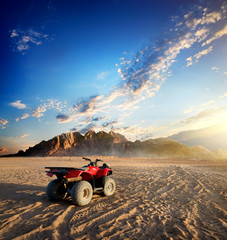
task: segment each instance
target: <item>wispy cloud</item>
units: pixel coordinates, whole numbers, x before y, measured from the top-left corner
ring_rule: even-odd
[[[197,130],[214,126],[222,126],[221,129],[226,129],[226,123],[225,119],[227,119],[227,106],[209,108],[205,110],[203,105],[203,111],[200,105],[200,109],[196,109],[196,107],[193,107],[193,112],[198,112],[196,113],[195,113],[189,117],[182,120],[177,123],[172,124],[166,127],[164,131],[165,136],[171,136],[171,135],[186,131]]]
[[[186,25],[188,28],[195,29],[199,26],[202,25],[206,25],[214,23],[221,20],[225,11],[223,8],[224,8],[224,5],[222,5],[222,8],[218,10],[210,11],[209,10],[207,7],[203,7],[200,5],[195,5],[193,11],[189,11],[188,13],[184,15],[184,17],[186,20]]]
[[[183,19],[177,18],[178,19],[175,25],[172,29],[173,35],[168,31],[168,36],[164,36],[162,44],[158,43],[154,46],[148,46],[134,54],[127,62],[125,55],[122,59],[122,63],[119,64],[120,67],[118,71],[123,81],[122,86],[124,89],[128,90],[130,94],[135,95],[146,93],[146,97],[153,97],[159,90],[164,81],[171,75],[170,70],[171,65],[175,62],[177,57],[181,51],[192,47],[196,43],[200,43],[210,34],[214,31],[210,25],[222,20],[224,18],[225,6],[224,4],[219,10],[210,10],[197,5],[193,10],[186,14],[185,14]],[[203,56],[214,50],[212,46],[208,48],[200,51],[194,55],[195,61],[197,61]],[[187,60],[187,66],[192,65],[193,60],[191,56]],[[223,36],[224,30],[218,32],[215,36]],[[181,23],[181,28],[176,27]]]
[[[187,67],[191,66],[193,63],[192,56],[191,56],[186,59],[187,65]]]
[[[191,113],[193,111],[193,107],[189,107],[191,108],[184,110],[183,114],[184,112],[184,114]]]
[[[207,102],[200,104],[203,106],[207,106],[212,104],[215,103],[215,100],[211,100]]]
[[[88,131],[92,129],[94,129],[94,128],[96,125],[92,123],[89,124],[82,128],[80,128],[80,133],[83,134],[84,134]]]
[[[3,130],[5,127],[5,126],[8,122],[8,120],[0,118],[0,126]]]
[[[217,72],[219,71],[219,68],[215,66],[210,69]]]
[[[10,103],[11,106],[16,108],[19,109],[25,109],[27,106],[25,104],[21,103],[21,100],[18,100],[18,101]]]
[[[68,116],[64,114],[58,114],[56,117],[59,122],[64,122],[64,123],[68,121],[69,120],[69,116]]]
[[[0,154],[6,152],[8,150],[4,147],[0,147]]]
[[[21,139],[26,137],[30,135],[28,134],[24,134],[20,136]]]
[[[102,116],[98,117],[92,117],[88,119],[90,122],[97,122],[105,120],[109,117],[106,116]]]
[[[100,72],[97,76],[98,81],[99,80],[103,80],[107,78],[106,77],[111,73],[108,71],[102,71],[104,72]]]
[[[78,128],[76,127],[72,128],[69,130],[72,132],[78,132]]]
[[[208,44],[209,44],[215,40],[220,38],[227,34],[227,23],[222,29],[216,32],[213,36],[213,37],[210,38],[205,42],[201,45],[204,46]]]
[[[32,116],[35,117],[39,118],[43,116],[44,116],[44,113],[48,110],[52,110],[50,109],[60,112],[65,108],[66,108],[66,102],[62,103],[62,102],[55,99],[49,99],[47,100],[41,100],[42,104],[40,104],[37,108],[32,111]]]
[[[118,120],[113,120],[115,121],[105,122],[101,125],[105,128],[108,127],[112,129],[118,122]]]
[[[207,55],[209,53],[213,50],[213,48],[211,45],[210,47],[201,51],[194,55],[194,56],[197,62],[198,60],[198,59],[202,57],[203,55]]]
[[[224,98],[227,97],[227,92],[222,95],[218,97],[220,98]]]
[[[164,82],[173,74],[171,68],[174,63],[178,60],[178,56],[184,51],[191,49],[194,53],[186,59],[188,66],[198,62],[201,58],[210,53],[214,50],[214,46],[203,47],[206,40],[216,36],[211,42],[225,35],[225,27],[216,33],[217,26],[226,18],[226,5],[223,1],[218,3],[214,6],[205,2],[201,5],[197,4],[191,7],[191,9],[180,16],[173,18],[172,23],[167,34],[163,34],[162,39],[154,44],[152,43],[133,53],[124,52],[120,60],[117,64],[120,81],[107,95],[100,95],[92,96],[86,99],[80,99],[72,106],[71,111],[66,112],[62,115],[58,115],[57,119],[59,123],[75,122],[80,123],[74,128],[84,130],[89,127],[95,129],[104,128],[113,128],[122,133],[126,133],[127,135],[134,134],[137,136],[147,135],[151,136],[153,132],[153,128],[144,128],[137,126],[129,127],[125,127],[123,122],[118,120],[124,115],[132,113],[139,108],[140,103],[145,100],[152,98],[159,92]],[[184,123],[190,122],[206,115],[203,113],[191,119],[186,119]],[[103,80],[106,76],[107,72],[102,72],[96,77]],[[101,116],[108,116],[108,121],[102,121]],[[192,112],[192,109],[190,109],[184,113]],[[210,100],[206,105],[213,104]],[[91,119],[97,119],[96,122]]]
[[[199,121],[208,119],[209,120],[214,116],[220,114],[226,114],[227,110],[227,107],[223,107],[219,108],[215,108],[209,109],[204,110],[193,116],[182,121],[180,122],[184,124],[187,123],[192,123],[197,122]]]
[[[103,97],[101,96],[92,96],[88,99],[82,99],[77,102],[79,103],[74,104],[73,109],[75,111],[83,114],[94,113],[96,112],[96,105],[98,101]]]
[[[118,132],[122,134],[128,139],[132,141],[139,140],[137,139],[145,140],[152,137],[153,136],[154,128],[152,126],[148,127],[142,127],[138,125],[131,125],[133,126],[123,127],[118,127],[112,128],[113,131]]]
[[[33,45],[40,45],[45,41],[49,40],[50,38],[48,34],[44,34],[31,29],[23,30],[18,28],[10,31],[10,37],[12,41],[14,49],[14,51],[17,51],[23,54]]]
[[[30,115],[27,113],[23,114],[24,115],[20,118],[22,119],[25,119],[29,117]]]
[[[39,118],[43,116],[44,116],[44,112],[48,111],[47,110],[45,106],[39,106],[34,110],[33,111],[32,116]]]

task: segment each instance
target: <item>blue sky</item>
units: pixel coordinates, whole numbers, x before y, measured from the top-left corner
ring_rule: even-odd
[[[227,4],[223,1],[179,1],[127,0],[99,1],[77,0],[71,1],[44,0],[40,1],[8,1],[1,4],[1,41],[0,73],[1,79],[0,106],[0,154],[11,153],[34,145],[42,140],[47,140],[61,133],[72,131],[78,131],[84,134],[89,129],[119,132],[131,140],[173,136],[177,140],[190,145],[202,145],[212,150],[219,148],[226,149],[227,131],[226,121],[227,114]]]

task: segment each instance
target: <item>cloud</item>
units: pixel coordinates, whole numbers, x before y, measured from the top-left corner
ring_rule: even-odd
[[[211,70],[218,72],[219,70],[219,68],[217,67],[212,67]]]
[[[0,127],[3,129],[5,129],[5,126],[8,122],[8,120],[2,119],[0,117]]]
[[[182,113],[186,114],[192,112],[192,108],[186,110]]]
[[[112,130],[119,133],[123,135],[128,139],[132,141],[139,140],[137,139],[145,140],[152,137],[154,130],[154,128],[152,126],[148,127],[142,127],[138,125],[131,125],[133,126],[125,127],[118,127],[112,128]]]
[[[50,109],[61,112],[66,106],[66,102],[63,103],[55,99],[49,99],[47,100],[41,100],[42,104],[37,107],[37,108],[32,111],[32,116],[35,117],[39,118],[45,115],[43,114],[48,110],[52,110]]]
[[[107,122],[106,122],[101,125],[105,128],[108,127],[112,127],[118,123],[118,120],[113,120],[115,121]]]
[[[97,79],[99,80],[103,80],[111,73],[108,71],[104,71],[102,72],[97,75]]]
[[[186,119],[181,122],[182,123],[190,123],[195,122],[202,119],[209,117],[214,114],[215,114],[215,111],[213,110],[207,109],[209,110],[205,110],[201,112],[196,115]]]
[[[75,128],[71,128],[70,131],[73,132],[78,132],[78,128],[74,127]]]
[[[11,105],[11,106],[16,108],[19,109],[25,109],[27,106],[25,104],[21,103],[21,100],[19,100],[17,101],[9,104]]]
[[[98,100],[99,101],[101,97],[102,96],[92,96],[88,99],[82,99],[77,102],[79,103],[74,104],[73,109],[76,111],[80,113],[91,113],[95,112],[95,108],[96,108],[95,106]]]
[[[67,114],[65,113],[59,114],[65,117],[57,117],[57,119],[59,122],[60,123],[66,123],[71,122],[77,120],[81,118],[88,117],[88,119],[90,118],[98,112],[102,111],[102,107],[100,105],[100,100],[104,98],[103,97],[102,95],[98,95],[96,96],[92,96],[86,99],[87,98],[81,98],[77,99],[77,100],[72,107],[70,111],[71,112]]]
[[[5,125],[9,122],[8,121],[4,119],[0,119],[0,123],[1,125]]]
[[[192,57],[189,57],[186,59],[187,63],[187,67],[191,66],[193,64]]]
[[[207,102],[200,105],[205,106],[210,105],[214,103],[215,101],[216,100],[211,100]]]
[[[30,115],[27,113],[25,113],[21,118],[21,119],[25,119],[29,117]]]
[[[64,102],[58,101],[60,100],[52,99],[49,99],[45,100],[41,100],[42,103],[43,101],[43,105],[46,109],[50,110],[51,109],[56,110],[60,112],[61,111],[65,108],[67,103],[66,101]]]
[[[227,97],[227,92],[225,93],[221,96],[219,96],[219,98],[223,98]]]
[[[4,147],[0,147],[0,154],[4,152],[7,152],[7,149]]]
[[[147,42],[146,46],[135,52],[129,53],[124,53],[120,60],[116,65],[120,79],[119,83],[112,88],[108,94],[92,96],[86,99],[80,99],[72,106],[71,111],[63,113],[69,118],[60,118],[60,123],[69,122],[77,122],[80,127],[76,126],[78,130],[91,128],[96,129],[105,127],[107,128],[112,127],[111,123],[115,124],[113,128],[123,132],[127,132],[128,136],[135,133],[139,136],[146,135],[148,130],[148,135],[154,134],[152,128],[145,128],[145,132],[137,126],[131,128],[123,126],[122,116],[127,117],[137,109],[142,101],[155,96],[160,90],[163,84],[172,74],[171,66],[178,60],[178,57],[182,52],[196,49],[195,53],[186,59],[187,67],[197,62],[204,56],[213,51],[213,45],[203,49],[200,47],[207,38],[214,35],[217,28],[217,24],[222,24],[226,11],[222,3],[214,5],[205,2],[201,5],[195,4],[190,11],[185,14],[177,17],[171,22],[167,32],[162,35],[160,40],[155,43]],[[96,77],[103,80],[106,76],[107,72],[102,72]],[[108,116],[108,121],[99,120],[100,115]],[[193,121],[193,119],[184,121],[189,121]],[[115,119],[119,120],[115,123]]]
[[[188,13],[184,15],[184,17],[186,21],[186,26],[189,28],[194,29],[198,26],[200,25],[204,25],[213,24],[221,20],[225,10],[221,9],[219,11],[215,10],[215,11],[208,12],[208,8],[202,8],[202,6],[195,5],[194,9]],[[198,16],[199,14],[199,18]],[[218,6],[217,7],[218,9]]]
[[[178,132],[178,133],[168,137],[190,146],[201,145],[211,150],[214,150],[220,148],[226,149],[226,136],[227,132],[225,127],[224,130],[222,125],[215,125],[204,128],[200,128],[195,130],[190,130]]]
[[[214,23],[220,20],[221,20],[222,16],[221,12],[213,11],[215,12],[209,12],[211,13],[204,14],[203,18],[201,20],[201,24],[205,24]]]
[[[201,51],[194,55],[194,56],[197,62],[198,60],[198,59],[202,57],[203,55],[207,55],[209,53],[213,50],[213,48],[211,45],[210,47]]]
[[[67,122],[68,119],[69,121],[69,116],[68,116],[64,114],[58,114],[56,118],[57,118],[58,122],[61,122],[59,123],[63,122]]]
[[[171,136],[171,135],[186,131],[198,130],[199,129],[206,128],[214,126],[221,126],[222,131],[223,131],[227,132],[227,127],[226,123],[227,115],[227,106],[223,106],[214,108],[204,109],[204,106],[203,109],[205,110],[201,110],[201,105],[200,105],[197,113],[189,117],[184,119],[177,123],[172,124],[166,127],[164,131],[164,135],[167,136]],[[193,113],[196,109],[196,107],[191,107],[192,110],[193,108]],[[163,137],[163,134],[160,134],[160,130],[158,134],[158,135]],[[214,139],[211,140],[214,141]]]
[[[118,72],[122,80],[122,84],[121,87],[131,95],[136,96],[146,94],[146,97],[153,97],[159,90],[165,80],[171,75],[170,68],[182,50],[189,49],[196,43],[198,43],[206,39],[209,34],[212,34],[213,29],[210,25],[222,20],[225,11],[221,8],[218,10],[210,10],[201,6],[196,5],[193,10],[186,14],[185,14],[183,19],[180,19],[180,16],[176,17],[177,21],[173,27],[168,31],[168,35],[163,36],[163,40],[158,42],[154,45],[149,45],[131,56],[127,55],[128,59],[125,55],[121,60],[122,61],[119,65]],[[213,50],[212,46],[201,51],[194,55],[196,63],[202,56],[207,54]],[[190,56],[187,60],[187,66],[193,65],[193,60]],[[217,36],[221,36],[220,32]],[[182,26],[179,28],[179,24]]]
[[[43,113],[47,111],[47,110],[45,106],[38,106],[35,111],[34,109],[32,112],[32,116],[39,118],[45,115]]]
[[[202,46],[204,46],[208,44],[209,44],[215,40],[220,38],[227,34],[227,23],[223,28],[215,33],[212,38],[208,39],[207,41],[202,44]]]
[[[16,51],[17,51],[23,54],[33,45],[40,45],[44,42],[42,41],[46,41],[50,39],[48,34],[44,34],[33,30],[34,29],[22,30],[18,28],[10,31],[10,37],[12,41],[13,45],[13,50]]]
[[[91,123],[92,124],[88,124],[86,127],[79,129],[79,132],[82,134],[84,134],[88,131],[94,128],[96,125]]]
[[[195,32],[195,36],[198,38],[198,42],[200,42],[204,40],[208,36],[209,32],[210,31],[206,28],[203,27],[199,29]]]
[[[143,96],[141,97],[139,99],[139,97],[135,99],[133,98],[129,98],[124,101],[121,103],[114,106],[114,108],[119,109],[122,111],[132,111],[132,112],[139,108],[138,104],[142,101],[146,100],[145,99],[145,97]]]
[[[100,116],[102,117],[92,117],[90,120],[93,122],[102,121],[107,119],[109,117],[105,116]]]
[[[203,120],[208,120],[212,119],[215,115],[221,114],[223,114],[221,115],[226,114],[227,110],[227,107],[219,107],[221,108],[208,109],[204,110],[193,116],[182,121],[181,120],[181,124],[189,123],[193,123]]]
[[[24,134],[20,136],[21,139],[26,137],[30,135],[28,134]]]
[[[201,57],[208,54],[209,53],[213,50],[213,48],[211,45],[210,47],[199,52],[194,55],[193,58],[191,57],[190,57],[186,59],[187,63],[187,67],[191,66],[193,63],[193,59],[194,57],[195,62],[198,62]]]

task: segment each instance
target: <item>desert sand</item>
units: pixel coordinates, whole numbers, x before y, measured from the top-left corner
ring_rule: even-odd
[[[95,194],[90,204],[84,207],[80,207],[73,205],[70,198],[64,201],[56,203],[48,201],[45,191],[47,185],[52,178],[48,177],[45,172],[44,166],[63,166],[80,167],[86,164],[81,158],[76,157],[48,158],[0,158],[0,239],[32,239],[108,239],[227,239],[227,161],[214,162],[206,161],[183,161],[140,159],[127,159],[112,157],[102,157],[113,169],[113,177],[117,186],[116,193],[110,197]]]

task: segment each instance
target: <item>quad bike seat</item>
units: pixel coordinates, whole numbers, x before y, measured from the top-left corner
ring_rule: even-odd
[[[101,169],[108,168],[110,168],[110,166],[105,163],[101,166]]]
[[[73,170],[87,171],[86,170],[87,166],[85,166],[81,168],[74,168]]]

